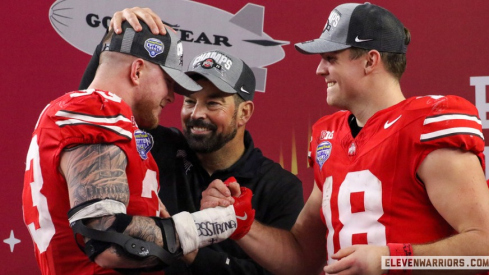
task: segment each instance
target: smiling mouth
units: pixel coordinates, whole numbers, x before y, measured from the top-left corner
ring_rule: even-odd
[[[328,88],[332,87],[337,83],[335,82],[327,82],[327,86]]]
[[[192,119],[191,119],[187,121],[186,120],[185,125],[186,130],[189,134],[200,135],[206,135],[211,134],[214,130],[215,132],[216,128],[212,123],[203,121],[203,120],[198,119],[196,120]]]
[[[190,128],[192,134],[205,134],[210,132],[212,131],[208,128],[204,127],[195,127],[195,126]]]

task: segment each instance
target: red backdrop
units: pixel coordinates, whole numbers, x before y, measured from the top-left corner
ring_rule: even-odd
[[[77,87],[90,56],[69,44],[54,30],[48,19],[49,9],[53,2],[44,0],[27,2],[11,1],[3,2],[3,36],[0,54],[2,99],[0,103],[0,110],[4,129],[0,134],[2,156],[0,194],[1,202],[0,215],[2,222],[0,228],[0,274],[38,274],[32,242],[22,218],[21,196],[26,155],[32,132],[40,112],[50,100]],[[293,43],[318,37],[332,8],[344,2],[319,0],[301,1],[284,0],[280,1],[257,0],[252,3],[265,7],[264,32],[277,40],[290,41],[289,45],[282,46],[286,56],[279,62],[269,65],[265,93],[257,93],[255,97],[256,111],[248,126],[257,146],[261,148],[267,156],[283,164],[284,168],[294,172],[303,180],[306,199],[312,189],[313,175],[306,162],[310,125],[319,118],[336,110],[325,104],[325,84],[322,78],[315,76],[315,70],[320,58],[316,55],[310,56],[301,55],[294,49]],[[477,82],[480,117],[483,121],[487,121],[486,92],[489,82],[489,75],[488,28],[489,1],[483,0],[460,1],[454,0],[416,0],[404,1],[378,0],[372,2],[393,11],[411,32],[412,42],[408,49],[408,68],[402,80],[403,91],[407,97],[428,94],[454,94],[462,96],[475,103]],[[161,124],[180,127],[179,112],[181,98],[163,111]],[[197,1],[234,14],[249,2],[244,0],[224,1]],[[138,1],[131,1],[130,5],[138,5]],[[15,239],[9,238],[13,231]]]

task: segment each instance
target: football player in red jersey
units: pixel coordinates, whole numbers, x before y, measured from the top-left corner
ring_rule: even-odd
[[[237,221],[235,217],[246,215],[252,217],[254,212],[251,208],[251,193],[245,188],[234,204],[225,208],[207,209],[196,213],[181,212],[170,218],[161,217],[164,212],[158,197],[158,168],[150,152],[153,141],[151,135],[143,130],[156,127],[161,109],[174,100],[174,88],[184,88],[186,92],[198,91],[202,88],[181,71],[183,53],[181,43],[172,31],[154,36],[146,25],[137,33],[129,24],[124,24],[120,35],[110,31],[105,37],[99,66],[94,79],[87,90],[70,92],[52,101],[42,112],[33,133],[26,161],[23,196],[24,219],[34,242],[35,253],[42,274],[121,274],[116,269],[124,273],[159,270],[181,256],[209,244],[221,241],[227,238],[238,239],[248,231],[251,221]]]
[[[424,273],[420,270],[381,270],[381,256],[489,256],[489,190],[484,175],[484,139],[477,109],[465,99],[454,96],[426,96],[406,99],[401,91],[400,79],[405,69],[407,45],[410,41],[410,33],[394,15],[385,9],[369,3],[340,5],[331,12],[320,38],[296,44],[296,48],[303,54],[319,54],[321,58],[316,74],[324,78],[327,86],[327,103],[344,110],[319,119],[314,125],[310,145],[309,160],[315,174],[315,185],[311,195],[291,231],[277,230],[254,222],[248,234],[237,242],[259,263],[274,273],[287,274],[317,274],[323,269],[326,274],[397,274]],[[223,183],[214,183],[204,194],[202,205],[215,205],[223,196]],[[460,270],[442,270],[443,275]],[[476,273],[481,271],[468,270],[463,273]],[[432,275],[433,269],[424,272]]]

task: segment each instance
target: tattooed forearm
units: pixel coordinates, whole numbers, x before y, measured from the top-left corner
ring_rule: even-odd
[[[155,223],[153,219],[146,217],[134,216],[132,221],[126,229],[124,233],[134,237],[140,239],[147,241],[152,242],[162,247],[163,245],[162,233],[158,226]]]
[[[133,216],[133,219],[124,232],[124,234],[129,235],[135,238],[144,240],[149,242],[153,242],[162,247],[163,243],[161,231],[154,221],[154,220],[148,217]],[[146,257],[143,259],[135,259],[131,256],[121,247],[114,244],[105,251],[105,255],[111,257],[114,267],[121,268],[129,268],[152,267],[162,263],[157,257],[153,256]],[[104,217],[93,219],[88,223],[89,227],[103,231],[108,229],[114,220],[114,216],[107,216],[109,217]]]
[[[140,216],[133,216],[131,223],[127,227],[123,233],[131,236],[135,238],[154,243],[162,247],[163,247],[163,242],[161,229],[158,227],[152,218]],[[88,226],[95,229],[103,231],[107,230],[112,224],[116,218],[113,216],[106,216],[103,217],[92,219],[87,223]]]
[[[126,172],[127,160],[125,153],[118,147],[114,145],[95,144],[91,145],[82,145],[69,149],[64,150],[61,157],[60,169],[67,182],[71,207],[93,199],[103,199],[108,198],[120,201],[127,205],[129,200],[129,190]],[[160,260],[153,256],[137,259],[127,253],[124,248],[116,244],[112,244],[109,248],[102,252],[95,260],[99,265],[109,268],[130,268],[151,267],[161,264]],[[133,216],[132,220],[123,233],[148,242],[152,242],[163,247],[163,240],[160,228],[155,224],[154,220],[148,217]],[[89,227],[101,231],[108,230],[116,219],[114,215],[94,218],[83,219],[84,224]]]
[[[99,198],[109,198],[120,201],[127,204],[129,199],[129,192],[126,172],[127,160],[126,156],[120,148],[114,145],[100,144],[92,144],[90,145],[83,145],[64,151],[61,160],[61,168],[68,184],[71,205],[72,207],[88,200]]]

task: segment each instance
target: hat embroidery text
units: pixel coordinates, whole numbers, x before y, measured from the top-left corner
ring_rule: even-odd
[[[330,31],[332,27],[336,27],[338,25],[340,18],[341,20],[341,15],[337,10],[333,10],[330,15],[323,31]]]
[[[149,55],[153,58],[159,54],[163,53],[164,49],[164,45],[160,40],[153,38],[149,38],[151,39],[147,39],[144,44],[144,48],[148,51]]]
[[[224,55],[218,52],[207,52],[202,54],[195,58],[193,63],[192,65],[194,68],[199,65],[202,64],[203,67],[208,68],[208,64],[203,64],[209,60],[207,59],[211,59],[217,64],[213,66],[219,69],[220,69],[217,65],[221,66],[228,70],[230,69],[233,63],[231,59]],[[203,66],[207,65],[207,67]]]

